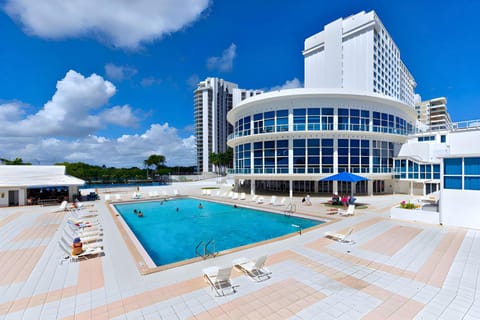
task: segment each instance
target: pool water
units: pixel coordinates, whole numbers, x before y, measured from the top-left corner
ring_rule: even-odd
[[[216,251],[222,251],[282,236],[288,234],[323,223],[322,221],[312,220],[255,210],[196,199],[183,198],[173,200],[132,203],[115,205],[116,208],[157,266],[164,265],[196,257],[195,247],[202,241],[207,242],[211,240],[215,241]],[[143,217],[139,217],[134,213],[135,209],[143,213]],[[201,202],[203,208],[198,207]]]

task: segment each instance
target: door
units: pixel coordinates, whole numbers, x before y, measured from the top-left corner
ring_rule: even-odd
[[[8,200],[9,206],[18,206],[19,204],[19,191],[17,190],[9,190],[8,193]]]

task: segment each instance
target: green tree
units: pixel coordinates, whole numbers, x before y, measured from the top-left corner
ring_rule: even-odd
[[[165,166],[165,162],[166,162],[165,156],[161,155],[151,154],[148,159],[144,160],[144,164],[147,169],[147,177],[148,175],[148,169],[154,167],[154,173],[158,172],[159,168],[163,168]]]
[[[29,163],[23,162],[22,158],[20,158],[16,157],[14,160],[10,160],[2,158],[0,160],[4,165],[31,165],[31,163]]]

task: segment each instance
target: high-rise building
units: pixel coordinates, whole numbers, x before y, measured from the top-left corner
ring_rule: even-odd
[[[449,113],[447,111],[447,99],[444,97],[440,97],[434,99],[423,101],[416,103],[415,108],[417,112],[418,120],[427,126],[429,130],[440,130],[451,129],[452,123]]]
[[[306,39],[304,45],[305,88],[342,88],[358,92],[375,93],[392,97],[409,105],[414,106],[414,91],[416,84],[414,79],[401,59],[399,50],[395,43],[374,11],[367,12],[363,11],[344,19],[340,18],[326,25],[322,31]]]
[[[249,97],[262,93],[260,90],[251,90],[239,89],[237,84],[213,77],[209,77],[199,83],[194,93],[194,116],[196,136],[197,154],[197,167],[198,172],[211,172],[215,169],[209,161],[209,153],[219,153],[227,151],[227,138],[233,131],[233,126],[227,122],[227,113],[239,102]]]

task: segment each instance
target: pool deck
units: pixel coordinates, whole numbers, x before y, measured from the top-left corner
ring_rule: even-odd
[[[105,201],[97,199],[89,210],[96,211],[103,226],[105,255],[78,262],[62,261],[64,255],[58,245],[65,222],[65,212],[54,212],[57,207],[13,207],[0,209],[0,319],[413,319],[480,319],[480,299],[475,299],[480,293],[480,230],[460,228],[392,220],[388,216],[388,209],[401,201],[411,199],[406,195],[387,196],[359,197],[358,201],[369,206],[365,209],[358,209],[352,217],[331,216],[323,203],[328,199],[312,197],[313,206],[303,206],[299,197],[292,198],[298,212],[332,220],[316,229],[297,236],[148,275],[141,275],[138,269],[138,261],[130,252]],[[232,281],[237,287],[236,293],[217,298],[202,278],[202,269],[211,266],[229,266],[239,257],[255,258],[268,253],[267,266],[272,273],[270,280],[255,282],[235,269],[232,273]],[[217,186],[210,181],[154,188],[158,190],[177,188],[179,193],[202,197],[201,186]],[[351,227],[355,228],[347,244],[324,238],[325,231],[345,233]],[[265,196],[266,203],[260,205],[250,201],[246,200],[234,200],[212,196],[206,198],[244,205],[269,208],[269,196]],[[125,194],[125,200],[132,200],[130,192]],[[226,192],[228,186],[221,186]]]

